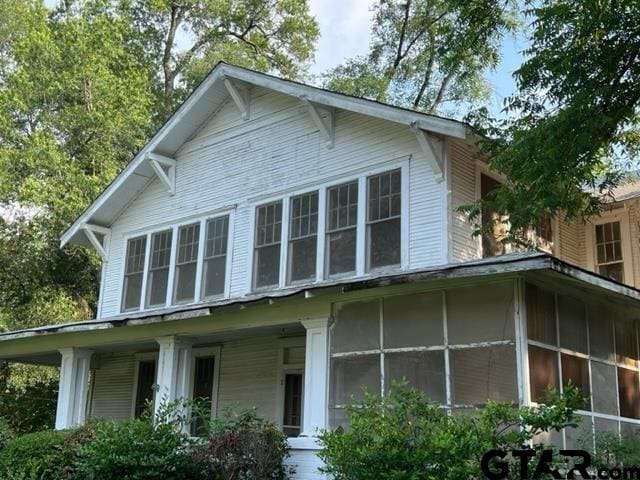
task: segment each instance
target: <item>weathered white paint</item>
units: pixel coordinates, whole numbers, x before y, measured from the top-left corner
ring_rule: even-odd
[[[56,416],[55,429],[64,429],[83,424],[86,418],[87,394],[88,396],[90,364],[92,352],[88,350],[72,348],[60,349],[61,361],[59,387]]]
[[[156,376],[157,390],[154,405],[156,413],[163,404],[172,402],[178,399],[190,397],[191,389],[190,375],[193,359],[191,342],[174,336],[157,338],[157,342],[159,346],[159,355]]]
[[[304,381],[304,404],[303,409],[302,436],[312,437],[316,435],[318,431],[327,427],[328,377],[328,318],[303,320],[302,323],[306,330],[305,370]]]
[[[203,127],[176,154],[176,194],[168,197],[165,185],[156,179],[121,214],[113,224],[104,279],[105,286],[100,301],[100,310],[103,318],[118,314],[127,237],[131,234],[160,229],[231,205],[235,207],[231,243],[228,253],[230,259],[228,297],[244,296],[250,291],[252,236],[252,217],[255,206],[264,198],[275,197],[285,198],[295,192],[314,189],[323,185],[340,183],[351,178],[393,167],[404,161],[402,186],[407,190],[403,207],[402,231],[406,246],[403,250],[403,268],[418,268],[446,263],[447,232],[444,228],[446,199],[445,184],[437,182],[427,158],[410,130],[405,126],[341,110],[335,111],[335,147],[329,151],[324,145],[325,139],[303,105],[295,98],[255,87],[251,91],[251,118],[243,121],[233,101],[228,99]],[[366,202],[362,201],[360,211],[364,216]],[[359,245],[364,248],[364,238],[360,234]],[[362,253],[358,256],[359,264],[364,265]]]

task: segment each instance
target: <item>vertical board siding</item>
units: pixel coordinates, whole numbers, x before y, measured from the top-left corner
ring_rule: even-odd
[[[478,258],[478,240],[472,236],[474,229],[466,215],[456,211],[460,206],[472,203],[476,200],[476,164],[477,152],[473,147],[462,141],[452,140],[450,144],[451,180],[451,211],[452,233],[451,258],[452,262],[464,261]]]
[[[122,213],[112,226],[112,233],[101,301],[102,318],[118,314],[123,260],[126,248],[124,236],[172,222],[178,222],[189,216],[203,215],[226,206],[234,206],[236,215],[232,249],[229,253],[233,255],[230,292],[233,297],[247,294],[251,269],[249,264],[252,241],[250,219],[255,204],[270,196],[280,196],[287,191],[312,188],[327,181],[339,182],[341,175],[345,177],[392,162],[410,158],[409,207],[410,217],[409,264],[411,268],[443,264],[445,240],[443,203],[444,185],[436,182],[424,156],[408,127],[344,111],[336,111],[335,148],[328,149],[304,106],[291,97],[255,88],[252,92],[251,119],[242,121],[233,101],[226,101],[211,119],[177,152],[176,195],[169,196],[160,181],[152,179],[147,187]]]
[[[130,418],[132,413],[133,392],[136,360],[134,353],[108,354],[97,357],[98,368],[94,370],[93,384],[91,394],[90,417],[114,420],[125,420]]]

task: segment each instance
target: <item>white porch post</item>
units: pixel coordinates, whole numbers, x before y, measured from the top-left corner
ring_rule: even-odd
[[[192,362],[192,347],[190,341],[176,337],[175,336],[157,338],[156,340],[159,345],[159,357],[156,381],[157,385],[154,407],[156,413],[163,403],[169,403],[181,398],[189,398],[191,393],[190,377]]]
[[[328,389],[328,330],[329,318],[320,318],[316,319],[303,320],[302,323],[306,330],[305,375],[305,382],[302,431],[301,436],[311,437],[316,435],[318,429],[323,429],[327,427]]]
[[[55,428],[59,430],[83,424],[86,419],[86,412],[89,384],[90,363],[92,351],[74,348],[66,348],[59,350],[62,356],[60,372],[59,389],[57,405]]]

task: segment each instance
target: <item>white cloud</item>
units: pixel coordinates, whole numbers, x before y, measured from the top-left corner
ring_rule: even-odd
[[[311,68],[312,74],[318,74],[338,65],[347,58],[366,53],[368,49],[371,23],[371,13],[370,8],[373,4],[374,0],[310,0],[310,11],[316,18],[320,27],[321,38],[318,43],[315,61]]]

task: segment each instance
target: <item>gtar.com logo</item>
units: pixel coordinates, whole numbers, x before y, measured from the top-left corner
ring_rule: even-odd
[[[518,478],[522,480],[534,480],[551,478],[560,480],[571,479],[593,479],[614,480],[623,479],[627,480],[640,479],[640,466],[631,466],[607,468],[591,468],[591,456],[588,452],[581,450],[560,450],[559,455],[564,458],[564,467],[557,466],[561,458],[554,458],[554,450],[547,449],[537,452],[531,449],[511,450],[511,457],[517,461],[511,463],[506,459],[510,452],[494,449],[486,453],[481,460],[482,473],[490,480],[505,480],[510,478],[511,468],[518,468]]]

